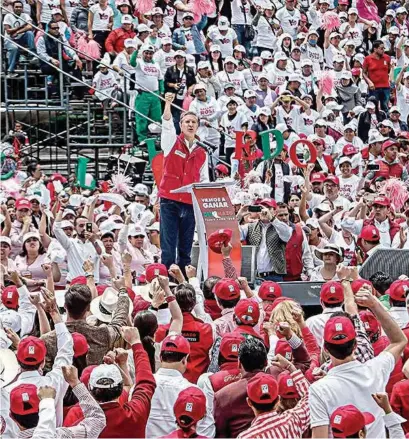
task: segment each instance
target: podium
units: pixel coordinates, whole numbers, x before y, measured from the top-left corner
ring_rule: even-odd
[[[220,183],[215,182],[205,183],[196,183],[173,190],[172,193],[190,193],[192,196],[193,206],[199,245],[199,254],[197,268],[197,276],[199,280],[204,280],[211,276],[217,276],[224,277],[224,271],[222,261],[222,255],[214,252],[208,248],[207,241],[207,237],[212,233],[218,230],[228,228],[233,231],[231,243],[233,247],[231,254],[231,259],[239,277],[241,270],[241,262],[242,254],[239,225],[237,221],[234,207],[225,187],[236,183],[232,181]]]

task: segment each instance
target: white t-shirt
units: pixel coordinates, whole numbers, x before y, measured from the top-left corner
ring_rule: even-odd
[[[288,33],[294,39],[297,34],[297,30],[301,17],[301,12],[297,9],[290,11],[284,7],[279,9],[276,14],[276,18],[279,20],[284,33]]]
[[[41,11],[40,22],[48,24],[50,20],[51,21],[52,17],[52,13],[53,9],[61,8],[61,4],[60,0],[38,0],[42,5]]]
[[[298,120],[298,131],[308,136],[314,134],[314,125],[316,121],[319,117],[319,113],[315,110],[311,109],[309,116],[305,111],[301,113],[300,112],[300,116]]]
[[[184,27],[180,28],[181,32],[183,32],[185,39],[186,53],[189,54],[195,54],[196,52],[195,46],[194,44],[193,37],[191,32],[191,28],[182,28]]]
[[[114,14],[112,9],[109,5],[103,10],[98,3],[90,7],[90,12],[94,13],[93,14],[93,18],[92,29],[94,31],[107,31],[110,19]]]
[[[16,17],[12,14],[8,14],[4,17],[3,26],[8,25],[13,29],[17,28],[24,25],[26,21],[30,23],[32,23],[32,19],[29,15],[25,13],[21,13],[20,18],[21,16],[21,19]],[[15,39],[11,37],[10,37],[5,31],[6,38],[8,38]],[[17,35],[17,38],[19,38],[23,35],[19,34],[21,35]]]
[[[331,43],[328,48],[324,48],[324,55],[325,61],[328,66],[333,67],[333,60],[336,55],[344,55],[344,51],[340,49],[338,49],[334,46]]]
[[[276,124],[285,123],[287,126],[292,128],[296,133],[298,128],[298,122],[300,117],[301,111],[301,107],[298,105],[292,105],[290,111],[288,112],[281,106],[276,107]]]
[[[384,392],[391,373],[395,366],[394,357],[388,352],[382,352],[380,355],[364,363],[359,362],[355,360],[335,367],[329,370],[327,376],[312,384],[309,389],[309,403],[312,428],[320,426],[329,426],[329,420],[331,415],[338,407],[350,404],[356,406],[359,410],[372,413],[376,420],[367,426],[367,437],[374,438],[385,438],[385,427],[383,419],[383,411],[376,403],[372,397],[372,393]]]
[[[66,0],[65,3],[65,8],[68,19],[68,22],[70,22],[71,16],[74,9],[80,4],[79,0]]]
[[[350,178],[345,178],[341,176],[339,176],[340,184],[340,191],[339,189],[340,195],[348,199],[356,200],[355,199],[359,183],[362,180],[356,175],[352,174]]]
[[[168,52],[164,52],[162,48],[154,54],[153,59],[155,62],[159,64],[162,74],[164,75],[168,67],[175,65],[175,63],[174,56],[176,52],[172,49]]]
[[[265,17],[261,16],[257,24],[256,29],[257,33],[256,38],[256,46],[257,46],[273,50],[276,46],[277,39],[273,31],[271,26]]]
[[[173,29],[175,24],[176,9],[171,6],[169,4],[165,6],[164,13],[164,23],[171,29]]]
[[[255,107],[255,111],[254,111],[246,105],[244,104],[238,108],[238,111],[241,111],[246,117],[246,118],[248,125],[248,129],[251,129],[252,125],[257,122],[257,118],[259,114],[260,109],[256,104]]]
[[[340,26],[340,33],[342,33],[345,39],[355,41],[353,42],[357,45],[355,46],[358,47],[362,44],[363,40],[363,33],[362,35],[363,28],[363,24],[357,23],[356,23],[354,27],[351,27],[347,21]]]
[[[247,89],[247,85],[242,72],[236,70],[232,73],[228,73],[224,71],[218,72],[217,74],[217,78],[219,81],[221,85],[222,89],[223,89],[225,83],[233,83],[235,87],[235,93],[240,96],[244,95],[243,94],[243,90]]]
[[[242,25],[246,24],[251,25],[252,20],[252,16],[250,12],[250,5],[247,0],[244,5],[241,0],[231,0],[231,24],[233,25],[242,24]]]
[[[406,123],[409,113],[409,88],[403,85],[401,85],[399,89],[398,91],[397,89],[397,105],[401,113],[400,118],[401,121]]]
[[[212,42],[212,44],[219,45],[222,56],[224,59],[228,56],[232,56],[233,52],[233,43],[237,38],[237,34],[233,29],[229,28],[224,36],[220,31],[215,25],[208,33],[208,37]]]
[[[221,119],[220,125],[224,130],[226,134],[225,139],[225,148],[235,148],[235,143],[236,131],[242,131],[242,126],[247,122],[247,118],[242,112],[238,111],[233,119],[229,121],[228,113],[224,114]]]
[[[329,240],[329,243],[334,244],[335,244],[344,250],[344,258],[342,264],[346,266],[350,265],[351,261],[355,254],[356,242],[354,238],[349,245],[344,238],[341,232],[339,232],[335,230],[333,230],[333,232]]]

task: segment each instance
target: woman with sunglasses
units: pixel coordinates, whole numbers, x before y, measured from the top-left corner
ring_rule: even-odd
[[[46,254],[46,250],[41,242],[41,238],[38,232],[27,232],[23,238],[23,249],[19,256],[16,257],[15,261],[17,269],[21,277],[23,277],[28,287],[29,291],[38,291],[41,286],[45,286],[46,282],[46,276],[42,266],[45,264],[52,264],[53,281],[57,282],[60,280],[61,274],[57,263],[52,263]]]

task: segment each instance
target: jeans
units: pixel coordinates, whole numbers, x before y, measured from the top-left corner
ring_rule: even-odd
[[[255,286],[259,286],[265,281],[283,282],[283,276],[281,275],[271,275],[263,278],[257,277],[255,279]]]
[[[390,99],[390,89],[389,87],[387,88],[377,88],[373,90],[369,90],[369,96],[374,96],[379,101],[381,106],[381,110],[387,113],[388,113],[388,103]]]
[[[13,73],[19,58],[19,48],[14,44],[12,40],[6,39],[5,46],[8,52],[8,72]],[[26,47],[30,50],[36,52],[34,41],[34,33],[31,31],[27,31],[17,39],[13,40],[20,45]]]
[[[175,261],[184,273],[185,266],[191,264],[191,252],[193,241],[195,226],[195,219],[192,205],[164,198],[161,198],[160,205],[161,226],[160,229],[160,238],[162,254],[161,256],[162,262],[168,269]]]
[[[234,24],[236,25],[232,25],[233,30],[235,31],[237,35],[237,39],[240,45],[244,46],[246,50],[247,54],[249,54],[250,46],[251,46],[251,42],[250,40],[246,40],[245,35],[246,25],[242,24]]]

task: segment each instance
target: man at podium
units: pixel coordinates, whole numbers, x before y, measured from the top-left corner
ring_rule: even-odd
[[[164,154],[163,174],[159,188],[161,224],[160,231],[160,238],[162,253],[162,263],[168,267],[176,262],[182,269],[191,263],[191,252],[195,227],[195,220],[191,193],[171,193],[176,189],[194,183],[209,182],[208,157],[207,152],[196,143],[199,121],[197,116],[191,112],[183,113],[180,120],[181,135],[177,136],[171,113],[171,105],[176,95],[166,92],[165,97],[166,101],[162,119],[161,148]]]

